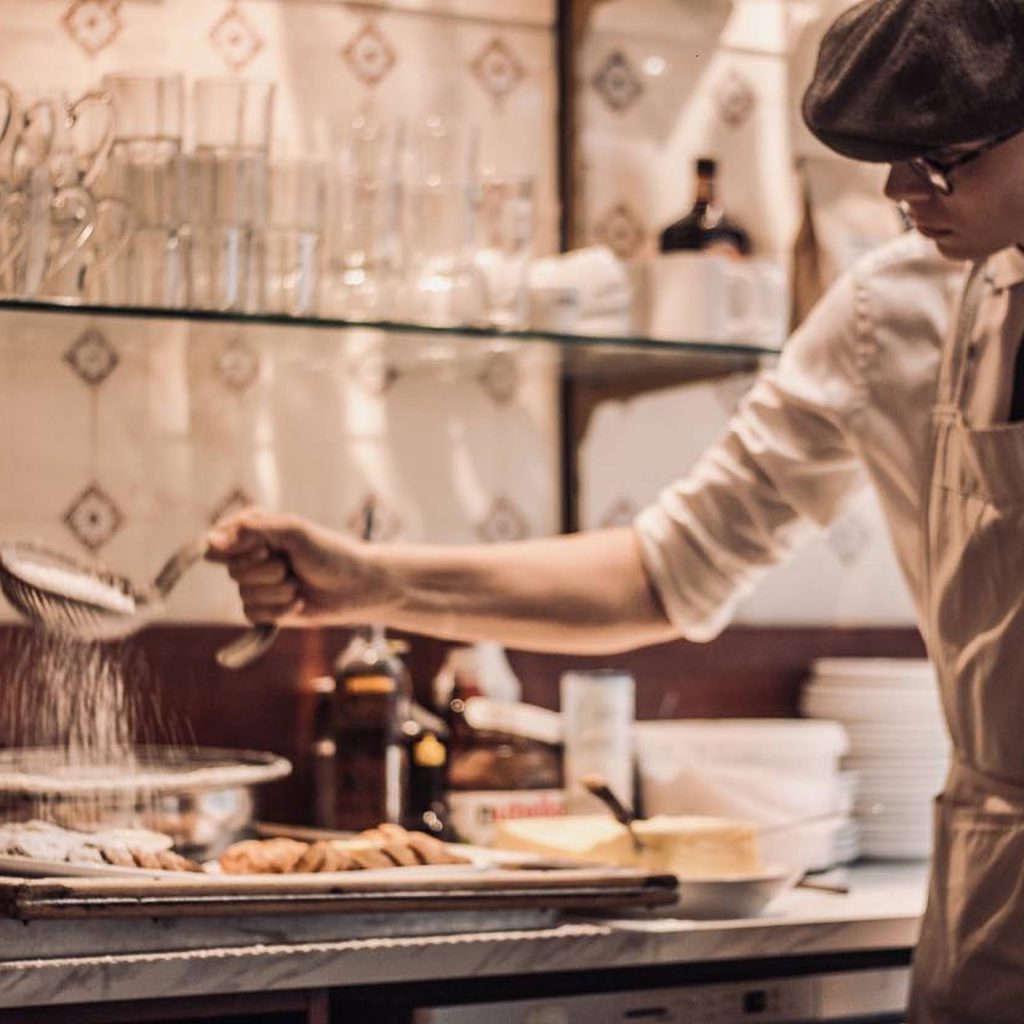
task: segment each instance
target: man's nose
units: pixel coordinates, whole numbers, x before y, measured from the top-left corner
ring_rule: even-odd
[[[891,164],[884,190],[885,195],[890,199],[896,202],[915,200],[927,200],[932,196],[933,188],[924,178],[911,168],[907,162]]]

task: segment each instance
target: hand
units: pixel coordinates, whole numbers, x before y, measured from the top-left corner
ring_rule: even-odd
[[[333,532],[298,517],[279,515],[256,509],[249,509],[216,523],[208,536],[207,560],[223,563],[238,586],[246,617],[255,622],[342,622],[364,621],[389,601],[384,573],[372,563],[370,546]]]

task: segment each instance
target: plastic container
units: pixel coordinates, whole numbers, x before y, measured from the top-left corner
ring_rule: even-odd
[[[736,818],[767,826],[835,813],[836,820],[809,824],[764,837],[761,854],[766,863],[777,863],[804,870],[824,868],[835,862],[835,839],[851,809],[850,785],[840,774],[840,760],[849,746],[844,728],[836,722],[792,719],[713,719],[640,722],[635,725],[636,748],[644,815],[697,814]]]

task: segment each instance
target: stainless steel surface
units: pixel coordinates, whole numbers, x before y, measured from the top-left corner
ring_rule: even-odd
[[[137,764],[108,769],[67,765],[63,751],[35,748],[0,751],[0,820],[21,820],[43,812],[48,819],[71,828],[144,827],[170,835],[179,850],[201,858],[215,854],[249,826],[256,810],[255,787],[290,774],[291,766],[287,760],[271,753],[200,748],[149,747],[137,749]]]
[[[162,610],[165,599],[186,571],[204,556],[206,548],[205,538],[186,543],[174,552],[148,588],[136,588],[130,580],[98,565],[89,565],[35,542],[15,541],[0,545],[0,588],[17,611],[46,628],[88,641],[117,639],[134,633],[148,625]],[[260,656],[272,645],[278,634],[277,626],[260,625],[251,628],[217,652],[216,659],[221,666],[231,669],[243,668]]]
[[[900,1024],[904,1019],[909,979],[909,967],[887,967],[836,973],[826,973],[719,983],[696,983],[684,986],[643,991],[567,996],[511,1002],[417,1009],[414,1024],[625,1024],[638,1021],[666,1024],[806,1024],[817,1021],[838,1024]]]

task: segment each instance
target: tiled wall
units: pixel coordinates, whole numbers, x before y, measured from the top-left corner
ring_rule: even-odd
[[[834,157],[812,139],[800,123],[796,105],[810,74],[821,31],[850,0],[706,0],[685,4],[669,0],[618,0],[598,7],[583,41],[576,77],[580,126],[578,173],[583,184],[575,209],[580,241],[604,241],[630,263],[642,290],[644,261],[656,252],[658,232],[692,204],[692,164],[699,154],[719,158],[720,195],[728,211],[749,229],[757,254],[789,262],[802,211],[802,191],[807,181],[820,236],[828,247],[821,260],[833,276],[865,250],[897,232],[900,219],[880,195],[880,174]],[[626,522],[669,481],[684,473],[721,434],[751,378],[664,391],[604,407],[594,417],[581,459],[580,521],[586,527]],[[792,562],[774,571],[739,612],[737,621],[751,623],[842,625],[910,624],[914,613],[874,497],[867,492],[832,529],[807,545]]]
[[[559,524],[555,389],[550,367],[504,350],[426,373],[369,332],[338,336],[65,317],[47,322],[9,313],[0,318],[0,534],[37,536],[96,556],[140,580],[148,577],[172,548],[201,530],[218,512],[249,500],[308,514],[337,527],[354,527],[369,496],[378,503],[381,536],[467,542],[550,534]],[[321,0],[0,0],[0,77],[25,90],[60,84],[76,93],[112,69],[177,69],[189,76],[232,73],[278,80],[275,140],[291,152],[322,146],[332,126],[368,105],[383,114],[445,113],[487,119],[515,156],[539,174],[538,250],[554,250],[556,240],[553,0],[407,0],[353,4]],[[847,0],[615,0],[598,6],[579,58],[581,187],[575,198],[579,242],[603,241],[636,267],[652,251],[658,229],[689,206],[692,159],[705,151],[719,156],[724,202],[749,228],[760,253],[786,259],[800,218],[800,186],[793,155],[819,157],[793,129],[793,103],[816,26]],[[581,513],[584,526],[626,521],[721,432],[746,382],[733,382],[651,395],[598,413],[583,453]],[[845,624],[910,621],[910,611],[876,510],[868,503],[768,580],[740,617],[751,621]],[[218,572],[203,566],[173,596],[170,613],[182,621],[236,617],[235,597]]]
[[[193,537],[221,512],[249,501],[306,514],[335,527],[358,529],[365,501],[376,500],[378,537],[470,542],[550,534],[559,526],[556,393],[551,362],[499,348],[446,356],[435,339],[432,361],[406,359],[414,340],[391,341],[369,330],[338,333],[67,316],[50,318],[8,313],[0,316],[0,535],[39,537],[68,550],[91,555],[136,579],[148,580],[175,546]],[[274,142],[291,154],[321,146],[333,128],[368,106],[384,117],[438,114],[484,122],[513,142],[520,165],[538,177],[537,249],[556,250],[554,9],[551,1],[413,0],[384,4],[275,0],[1,0],[0,76],[21,91],[61,86],[73,94],[90,88],[105,71],[178,70],[188,76],[235,74],[278,81]],[[170,617],[180,620],[217,620],[237,617],[237,601],[221,572],[206,566],[193,570],[171,597]]]

